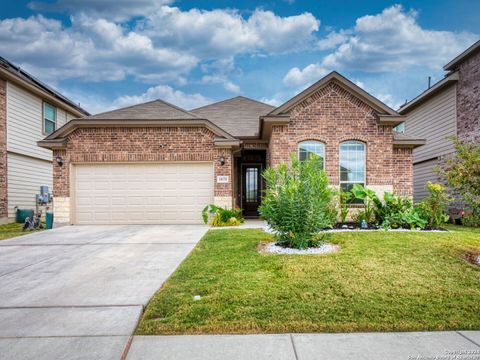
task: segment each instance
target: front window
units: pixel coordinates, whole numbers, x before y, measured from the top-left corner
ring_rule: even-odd
[[[366,162],[365,153],[365,144],[358,141],[348,141],[340,144],[340,188],[345,191],[350,191],[355,183],[356,184],[365,185]]]
[[[45,134],[48,135],[54,132],[56,128],[56,108],[48,103],[44,103],[43,112],[43,117],[44,121],[43,128]]]
[[[405,122],[403,122],[401,123],[395,127],[394,128],[393,130],[399,133],[405,133]]]
[[[305,141],[300,143],[298,147],[299,155],[299,160],[302,161],[306,160],[311,159],[313,155],[318,156],[322,164],[322,167],[324,167],[325,151],[325,147],[323,143],[316,141]]]

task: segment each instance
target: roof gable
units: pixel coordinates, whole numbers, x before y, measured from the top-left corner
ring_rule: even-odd
[[[197,116],[181,108],[162,100],[158,99],[156,100],[131,106],[102,113],[87,117],[84,119],[97,120],[175,120],[200,119]]]
[[[267,115],[272,116],[286,114],[293,108],[314,94],[327,86],[333,82],[341,87],[363,102],[367,104],[379,114],[396,117],[400,115],[394,110],[355,84],[338,73],[333,71],[306,89],[271,112]]]
[[[218,126],[234,136],[243,137],[253,137],[258,136],[260,116],[266,115],[274,109],[273,106],[248,98],[242,96],[238,96],[233,98],[225,100],[191,110],[191,112],[197,116],[208,119]]]
[[[455,71],[459,65],[463,62],[468,58],[474,55],[480,51],[480,40],[479,40],[473,44],[468,48],[460,54],[453,59],[443,67],[445,71]]]

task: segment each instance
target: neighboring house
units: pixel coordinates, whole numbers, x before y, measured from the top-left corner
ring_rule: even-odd
[[[40,193],[40,186],[45,185],[52,189],[52,151],[37,146],[37,141],[64,125],[69,120],[87,115],[88,113],[75,104],[8,61],[0,57],[0,222],[12,221],[15,216],[15,207],[35,209],[35,195]]]
[[[272,166],[289,161],[290,153],[297,153],[302,160],[314,153],[321,157],[331,184],[350,189],[356,183],[364,184],[380,193],[390,191],[405,195],[412,195],[412,149],[424,142],[392,131],[393,127],[404,121],[402,116],[336,72],[333,72],[277,108],[243,97],[237,97],[189,111],[158,100],[71,121],[40,142],[40,146],[54,151],[54,209],[57,222],[81,224],[201,223],[201,212],[204,206],[211,203],[229,207],[239,205],[247,216],[257,216],[263,185],[261,173],[266,166]]]
[[[410,135],[426,139],[426,145],[413,151],[414,169],[414,198],[416,202],[421,201],[427,194],[426,183],[430,181],[435,182],[441,181],[434,168],[442,163],[442,159],[451,156],[455,151],[454,146],[450,138],[456,136],[463,142],[480,142],[480,40],[443,67],[446,72],[446,77],[412,100],[401,107],[399,113],[406,116],[405,131]]]

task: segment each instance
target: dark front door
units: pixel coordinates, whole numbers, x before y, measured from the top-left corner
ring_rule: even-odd
[[[258,208],[260,204],[261,200],[261,165],[248,165],[246,164],[242,166],[242,205],[244,216],[258,216]]]

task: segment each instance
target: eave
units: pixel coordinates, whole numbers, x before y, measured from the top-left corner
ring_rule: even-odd
[[[73,106],[66,102],[60,97],[52,93],[48,92],[42,88],[20,77],[16,74],[4,68],[0,68],[0,78],[4,78],[8,81],[12,82],[34,94],[46,101],[57,107],[59,107],[67,111],[75,116],[80,118],[90,114],[84,110],[79,110],[79,108]]]
[[[272,132],[273,126],[278,125],[288,125],[290,121],[290,114],[283,114],[281,115],[268,115],[260,117],[260,140],[269,140]]]
[[[393,142],[393,146],[398,148],[399,147],[416,148],[426,144],[426,140],[424,139],[394,139]]]
[[[164,120],[144,120],[140,119],[130,120],[99,119],[95,120],[83,119],[74,119],[67,123],[44,139],[37,142],[38,146],[49,149],[62,149],[66,148],[67,138],[72,132],[79,128],[104,128],[147,127],[204,127],[208,129],[218,136],[218,139],[227,140],[233,145],[240,141],[206,119],[186,119]],[[220,141],[224,145],[228,143]]]
[[[406,115],[412,110],[426,101],[430,99],[448,87],[455,83],[459,80],[459,76],[458,71],[450,74],[413,99],[409,102],[405,104],[398,109],[398,113],[403,114],[401,115]]]

